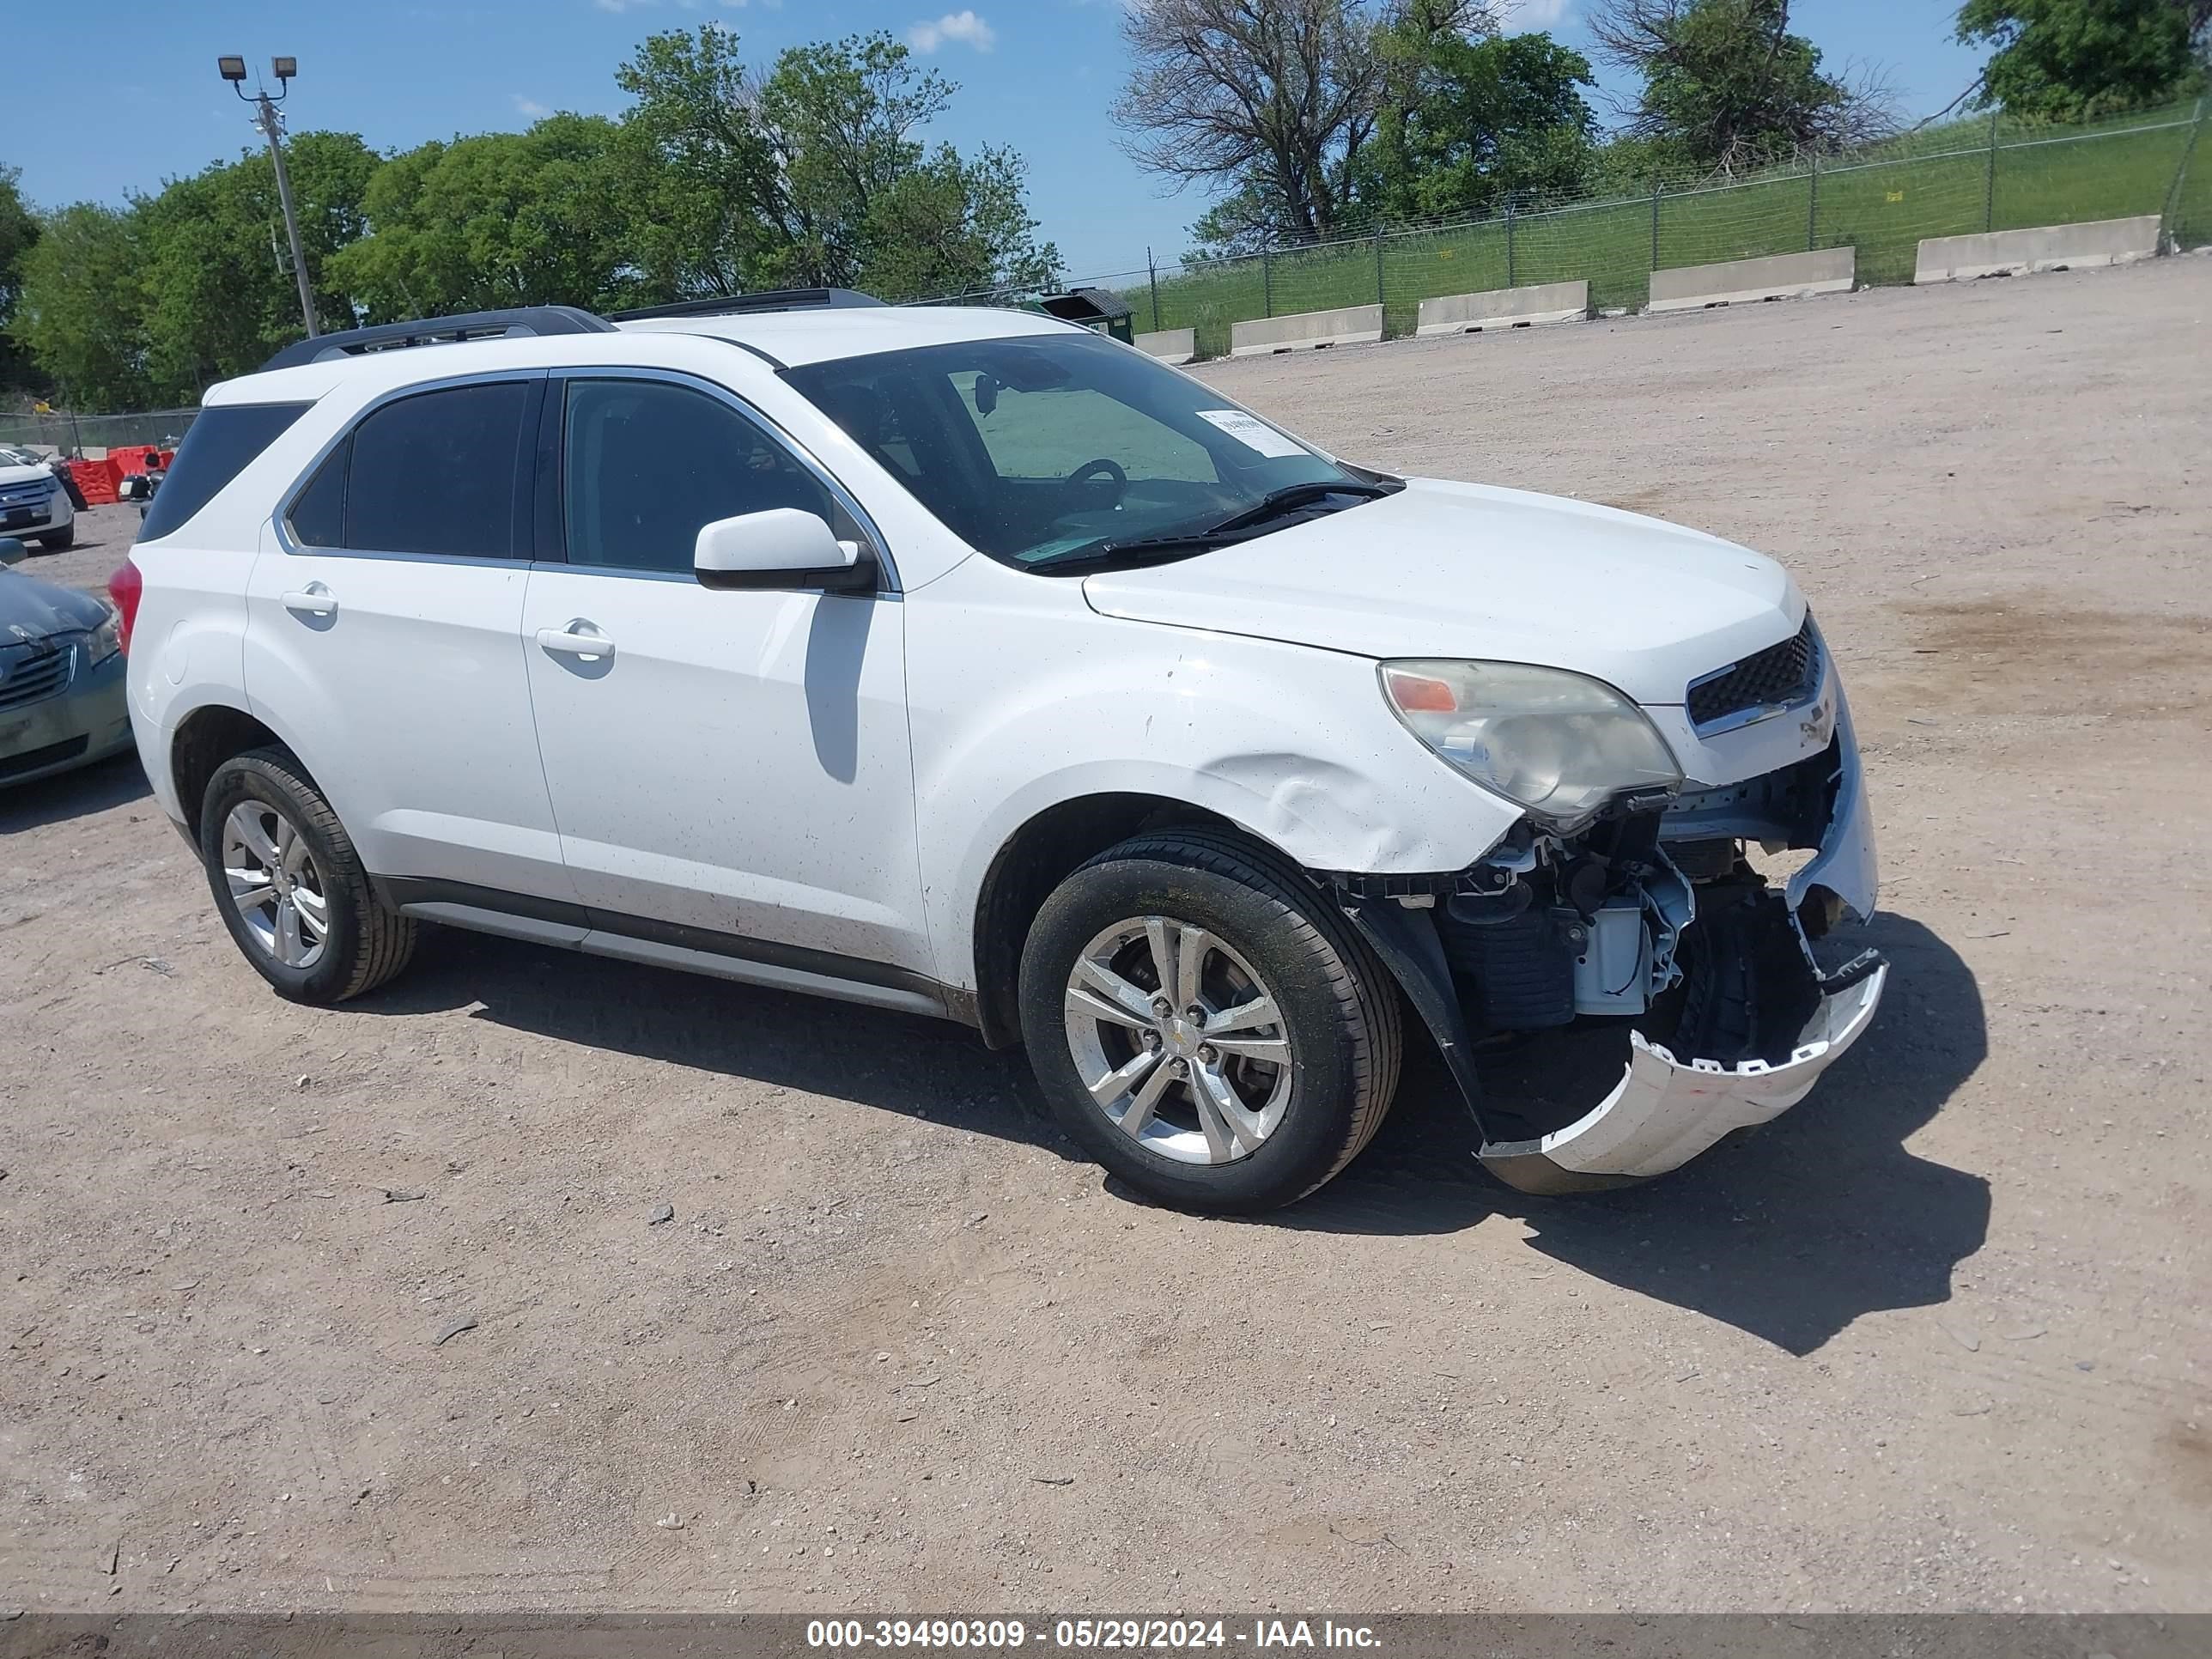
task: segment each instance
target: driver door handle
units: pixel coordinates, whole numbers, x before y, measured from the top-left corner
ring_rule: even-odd
[[[337,600],[327,586],[319,581],[303,589],[283,592],[281,596],[281,604],[289,611],[301,612],[317,617],[334,617],[338,608]]]
[[[578,619],[560,629],[539,629],[534,636],[541,648],[551,653],[586,657],[611,657],[615,651],[614,642],[589,623]]]

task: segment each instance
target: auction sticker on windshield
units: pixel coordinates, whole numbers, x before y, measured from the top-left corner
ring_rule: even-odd
[[[1249,413],[1234,410],[1202,410],[1194,412],[1200,417],[1265,458],[1282,458],[1306,453],[1304,446]]]

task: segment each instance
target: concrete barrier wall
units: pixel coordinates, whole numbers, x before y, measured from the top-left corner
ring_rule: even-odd
[[[1384,310],[1379,303],[1363,306],[1279,316],[1232,324],[1231,356],[1245,356],[1381,340]]]
[[[1921,284],[2068,269],[2100,268],[2154,258],[2159,250],[2161,222],[2158,215],[2138,217],[1923,240],[1919,242],[1914,283]]]
[[[1674,268],[1651,272],[1650,312],[1657,313],[1851,291],[1856,281],[1855,249],[1844,247],[1696,266]]]
[[[1186,364],[1193,362],[1196,355],[1194,327],[1135,333],[1133,343],[1139,349],[1165,362],[1175,364]]]
[[[1416,333],[1423,337],[1511,328],[1583,319],[1589,313],[1589,283],[1585,281],[1528,286],[1427,299],[1419,301]]]

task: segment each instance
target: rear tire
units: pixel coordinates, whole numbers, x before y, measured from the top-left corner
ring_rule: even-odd
[[[1023,952],[1019,1002],[1024,1040],[1041,1088],[1060,1124],[1093,1158],[1147,1196],[1176,1207],[1219,1213],[1257,1213],[1295,1201],[1332,1179],[1364,1147],[1388,1114],[1403,1051],[1398,988],[1334,902],[1280,854],[1230,834],[1195,829],[1141,835],[1103,853],[1066,879],[1038,912]]]
[[[330,1006],[362,994],[391,980],[408,964],[417,939],[416,921],[383,908],[375,899],[355,847],[328,804],[283,749],[264,749],[236,756],[217,766],[206,788],[201,815],[200,848],[217,909],[242,954],[280,995],[301,1003]]]

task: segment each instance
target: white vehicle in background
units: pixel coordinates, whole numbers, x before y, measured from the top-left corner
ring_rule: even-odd
[[[1867,1026],[1887,971],[1871,951],[1832,966],[1821,937],[1875,905],[1872,831],[1841,684],[1801,593],[1773,562],[1709,536],[1583,502],[1376,472],[1328,456],[1186,374],[1086,331],[1023,312],[887,307],[815,289],[605,319],[545,308],[361,330],[289,347],[260,373],[212,388],[118,579],[137,743],[160,803],[201,854],[219,911],[248,960],[283,996],[337,1003],[399,972],[424,921],[969,1023],[994,1047],[1022,1042],[1061,1123],[1100,1162],[1161,1200],[1216,1212],[1262,1210],[1310,1193],[1359,1152],[1392,1103],[1409,1014],[1439,1045],[1498,1176],[1529,1191],[1599,1187],[1660,1173],[1795,1102]],[[1483,1037],[1569,1027],[1618,1043],[1627,1066],[1612,1093],[1552,1120],[1484,1091],[1471,1055]],[[1748,845],[1812,854],[1778,888],[1753,869]]]
[[[0,535],[33,543],[46,552],[65,550],[75,543],[75,509],[67,489],[47,459],[19,447],[0,445]]]

